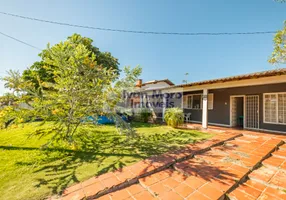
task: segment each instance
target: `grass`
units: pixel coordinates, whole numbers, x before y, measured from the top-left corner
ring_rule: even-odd
[[[0,199],[10,200],[11,199],[43,199],[50,195],[56,194],[60,193],[63,189],[72,184],[109,171],[129,165],[152,155],[161,154],[169,150],[178,148],[186,144],[209,138],[213,135],[192,130],[180,130],[165,126],[137,123],[132,124],[139,135],[136,139],[131,139],[119,134],[116,130],[114,126],[110,125],[96,127],[94,126],[88,126],[80,130],[85,133],[77,138],[78,146],[78,150],[72,150],[71,148],[55,147],[51,147],[47,149],[43,149],[40,147],[48,141],[49,136],[41,138],[34,137],[28,138],[29,134],[39,127],[39,123],[30,123],[18,127],[0,131]],[[47,123],[40,128],[48,128],[52,125]]]

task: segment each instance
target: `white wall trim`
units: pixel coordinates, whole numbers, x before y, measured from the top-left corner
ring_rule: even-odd
[[[257,131],[257,130],[259,131],[263,131],[273,133],[277,133],[286,134],[286,132],[282,131],[271,130],[267,129],[248,129],[250,130]],[[247,128],[246,130],[248,130]]]
[[[212,123],[207,123],[210,125],[218,126],[227,127],[232,127],[230,125],[226,124]]]
[[[225,127],[230,127],[230,125],[228,124],[212,123],[210,122],[207,124],[211,125]],[[199,124],[203,122],[200,121],[191,120],[188,122],[195,123],[199,123]]]

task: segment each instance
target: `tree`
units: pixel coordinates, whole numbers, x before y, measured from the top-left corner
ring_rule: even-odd
[[[95,53],[88,48],[83,42],[74,42],[74,40],[69,39],[67,40],[48,48],[42,52],[42,63],[45,63],[45,73],[51,73],[52,79],[47,78],[45,81],[37,76],[31,80],[37,82],[38,90],[32,91],[28,83],[23,85],[22,89],[23,93],[30,93],[30,104],[34,109],[15,109],[14,111],[18,113],[15,122],[26,120],[33,118],[42,118],[44,121],[52,119],[55,123],[53,130],[53,135],[52,140],[63,140],[72,145],[74,136],[77,133],[78,127],[88,120],[89,115],[95,118],[103,113],[108,116],[116,118],[116,110],[118,103],[122,100],[121,95],[126,88],[134,87],[136,81],[141,72],[141,68],[136,66],[133,70],[129,67],[124,68],[125,77],[121,79],[117,79],[118,75],[117,70],[110,67],[106,67],[98,64]],[[39,132],[38,134],[47,134]]]
[[[23,82],[23,80],[21,74],[17,69],[17,71],[11,70],[7,71],[7,73],[9,75],[2,78],[0,79],[5,82],[4,87],[9,89],[12,90],[12,93],[15,97],[15,95],[19,95],[19,93],[21,90],[21,86]]]
[[[272,54],[269,60],[270,63],[273,64],[285,64],[286,62],[286,20],[284,23],[284,27],[283,29],[278,31],[275,36],[273,40],[274,44],[274,49]]]
[[[110,52],[102,52],[96,47],[92,45],[93,41],[92,39],[86,37],[82,37],[82,36],[78,34],[74,34],[66,39],[72,44],[79,45],[77,44],[81,44],[83,45],[90,51],[95,55],[95,60],[97,65],[99,65],[108,69],[113,69],[113,72],[117,75],[113,78],[118,78],[120,72],[118,59],[112,56]],[[54,77],[52,71],[56,66],[48,66],[49,64],[44,61],[43,57],[47,57],[49,54],[48,49],[44,49],[39,55],[42,59],[40,62],[35,62],[33,65],[23,72],[23,78],[25,81],[29,81],[33,82],[34,86],[37,88],[39,87],[37,78],[43,81],[53,82]],[[55,46],[60,45],[60,43],[55,45]]]

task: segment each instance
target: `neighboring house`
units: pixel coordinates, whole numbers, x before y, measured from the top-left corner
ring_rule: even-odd
[[[286,67],[279,69],[228,77],[185,84],[163,87],[159,89],[165,96],[179,92],[183,93],[183,97],[179,106],[183,108],[185,115],[189,116],[186,120],[190,122],[202,123],[203,128],[207,128],[208,124],[231,127],[242,127],[240,128],[259,130],[286,133]],[[148,88],[143,91],[151,93],[155,89]],[[162,115],[164,115],[165,107],[162,110]],[[163,102],[169,101],[164,98]],[[167,107],[172,107],[167,104]]]
[[[174,83],[167,79],[159,80],[154,80],[143,83],[142,80],[143,79],[139,79],[136,84],[136,90],[134,93],[134,94],[138,92],[143,93],[146,91],[160,90],[160,89],[176,85]],[[140,107],[140,103],[142,102],[142,97],[139,95],[131,95],[128,102],[131,103],[128,105],[132,108],[136,108]]]

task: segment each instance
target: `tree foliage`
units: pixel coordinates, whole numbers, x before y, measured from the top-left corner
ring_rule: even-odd
[[[22,94],[20,100],[16,103],[24,102],[28,102],[32,109],[15,107],[7,108],[8,112],[14,111],[15,122],[21,122],[39,118],[44,121],[51,120],[55,122],[55,124],[51,131],[45,132],[39,132],[36,134],[43,135],[53,133],[52,141],[64,140],[71,144],[79,126],[88,121],[89,116],[96,118],[100,115],[104,114],[110,117],[116,117],[116,111],[118,103],[122,100],[121,95],[125,89],[134,87],[136,81],[141,72],[141,67],[132,68],[128,67],[124,68],[125,77],[118,79],[118,70],[98,63],[97,55],[94,52],[94,47],[88,46],[91,41],[78,35],[74,35],[65,41],[53,46],[48,45],[47,49],[42,52],[42,62],[36,63],[37,66],[41,66],[43,68],[36,68],[31,71],[39,70],[30,77],[24,73],[25,79],[29,79],[21,87]],[[124,122],[118,120],[121,124]]]
[[[286,20],[284,23],[284,27],[283,29],[278,31],[275,36],[273,40],[274,44],[274,49],[272,54],[269,60],[270,63],[273,64],[285,64],[286,62]]]
[[[77,45],[81,44],[81,45],[85,46],[86,49],[92,52],[95,57],[95,61],[97,65],[101,66],[108,69],[113,69],[113,71],[117,76],[113,77],[116,78],[119,76],[119,72],[120,72],[118,59],[112,56],[110,52],[102,52],[96,47],[92,45],[93,41],[92,39],[86,37],[82,37],[82,36],[78,34],[74,34],[66,39],[71,44]],[[42,59],[41,61],[37,62],[36,61],[33,65],[23,72],[23,79],[27,81],[32,81],[35,87],[37,88],[39,87],[37,78],[38,79],[42,81],[54,82],[54,78],[53,69],[58,67],[45,62],[45,59],[50,55],[49,50],[50,49],[45,49],[39,55]],[[61,43],[57,44],[53,46],[61,46]]]
[[[7,71],[7,73],[8,75],[0,79],[5,82],[4,87],[10,89],[8,90],[12,90],[12,94],[14,95],[18,95],[21,90],[21,87],[23,83],[23,80],[21,74],[18,70],[11,70]]]

